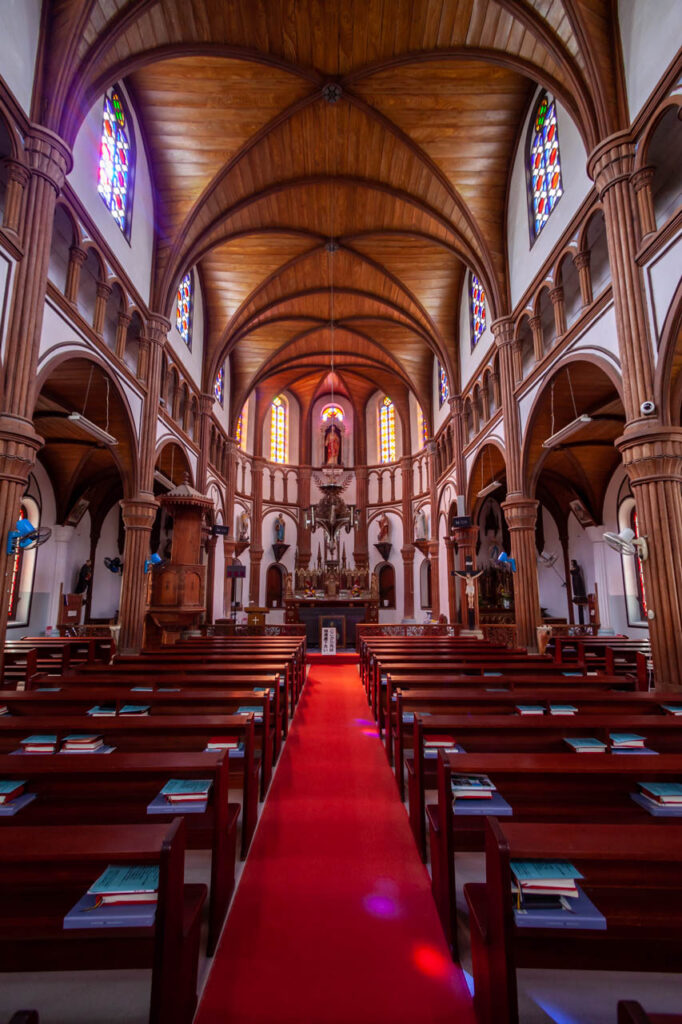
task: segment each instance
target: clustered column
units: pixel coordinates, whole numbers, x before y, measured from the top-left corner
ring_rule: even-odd
[[[414,557],[412,503],[413,489],[412,463],[409,456],[405,456],[400,461],[402,480],[403,545],[401,552],[403,563],[404,618],[409,620],[414,618]]]
[[[367,509],[368,481],[367,470],[365,466],[358,466],[355,471],[356,489],[356,505],[359,511],[359,526],[354,532],[354,561],[357,568],[368,568],[369,564],[367,517]]]
[[[436,456],[437,450],[435,441],[431,440],[427,444],[429,455],[428,461],[429,471],[430,507],[430,537],[428,546],[429,558],[431,565],[431,618],[437,620],[440,614],[439,558],[438,522],[437,481]]]
[[[266,460],[261,456],[254,456],[252,470],[252,516],[251,531],[249,595],[251,604],[260,605],[260,570],[263,553],[262,538],[263,494],[263,473]]]

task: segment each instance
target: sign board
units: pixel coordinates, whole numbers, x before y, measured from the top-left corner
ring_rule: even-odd
[[[452,528],[455,529],[466,528],[471,527],[472,524],[470,516],[454,516],[452,520]]]
[[[214,536],[227,536],[230,530],[229,526],[219,525],[218,524],[211,527],[211,534]]]
[[[246,574],[246,566],[242,565],[229,565],[225,567],[225,579],[232,579],[245,578]]]
[[[337,631],[335,627],[324,627],[322,630],[322,636],[321,653],[324,655],[336,655]]]

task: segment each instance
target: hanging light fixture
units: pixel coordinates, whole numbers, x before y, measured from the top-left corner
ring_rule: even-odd
[[[358,528],[360,521],[360,510],[353,504],[346,504],[341,495],[351,482],[353,475],[339,466],[324,466],[321,472],[313,475],[314,481],[322,493],[322,497],[316,505],[309,506],[304,515],[305,526],[312,532],[322,528],[333,551],[336,547],[341,529],[347,533]],[[335,183],[332,177],[330,204],[330,236],[325,248],[328,257],[330,305],[329,329],[330,333],[330,366],[329,379],[331,395],[331,406],[335,405],[335,363],[334,258],[339,246],[335,236]],[[335,82],[323,89],[324,98],[331,107],[340,99],[341,91]],[[326,139],[327,167],[329,167],[329,151],[330,131]]]

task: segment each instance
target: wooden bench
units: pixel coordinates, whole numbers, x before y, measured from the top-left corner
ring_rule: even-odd
[[[682,882],[678,868],[682,859],[682,826],[674,826],[664,829],[633,826],[589,825],[573,826],[538,823],[524,825],[510,824],[491,818],[486,823],[486,881],[463,887],[469,911],[475,1009],[479,1024],[519,1024],[516,972],[519,968],[676,972],[682,969]],[[515,921],[512,902],[510,861],[514,859],[568,859],[583,875],[579,886],[606,918],[607,930],[520,927]]]
[[[3,829],[0,850],[3,896],[0,906],[0,969],[5,972],[85,970],[152,969],[149,1024],[191,1024],[196,1002],[201,910],[207,894],[205,885],[184,885],[185,822],[177,817],[168,825],[139,825],[48,827],[14,827]],[[64,930],[63,918],[109,864],[159,864],[159,886],[155,925],[149,927]]]
[[[205,812],[186,814],[187,849],[209,850],[211,854],[208,939],[207,954],[212,956],[234,890],[237,828],[241,808],[239,803],[229,803],[229,759],[226,753],[181,753],[125,754],[115,752],[106,756],[92,753],[69,756],[37,755],[13,756],[0,754],[0,779],[27,779],[26,791],[37,796],[13,816],[0,816],[0,831],[13,826],[55,826],[121,824],[153,824],[167,822],[182,815],[182,809],[169,805],[167,814],[148,815],[147,807],[170,778],[212,780],[212,785]]]
[[[103,718],[94,720],[87,716],[36,716],[0,717],[0,753],[10,754],[22,764],[30,755],[11,753],[19,748],[22,739],[35,734],[57,734],[58,742],[71,733],[95,733],[102,736],[105,743],[124,753],[187,752],[203,752],[209,739],[219,736],[243,742],[243,750],[229,750],[229,765],[232,784],[239,783],[241,788],[242,826],[241,858],[245,858],[257,823],[260,759],[254,752],[254,716],[193,716],[187,715]],[[56,766],[61,759],[83,757],[87,755],[56,753],[48,756]],[[97,754],[100,759],[113,755]]]
[[[634,755],[582,754],[441,754],[438,759],[438,805],[427,805],[433,896],[447,936],[454,950],[457,942],[455,897],[456,890],[455,851],[482,851],[486,818],[484,814],[453,813],[450,774],[487,774],[511,807],[513,814],[508,820],[515,823],[536,822],[581,825],[592,823],[639,824],[657,830],[669,828],[681,819],[654,817],[632,799],[630,794],[638,791],[638,781],[682,781],[682,754],[664,754],[654,757]]]

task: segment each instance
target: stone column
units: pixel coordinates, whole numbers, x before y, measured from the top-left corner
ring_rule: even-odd
[[[450,536],[445,539],[447,577],[448,581],[448,598],[449,620],[451,624],[455,623],[457,615],[456,590],[455,578],[453,575],[455,568],[455,562],[454,541]]]
[[[308,465],[298,467],[298,494],[299,516],[297,527],[297,554],[295,568],[307,570],[310,562],[312,539],[311,531],[305,527],[305,510],[311,505],[311,476],[312,468]]]
[[[491,327],[499,355],[501,398],[505,428],[505,436],[507,483],[507,492],[521,494],[520,467],[520,426],[517,405],[514,395],[514,374],[512,349],[514,342],[514,326],[511,317],[504,317],[493,321]]]
[[[439,566],[438,513],[437,488],[437,446],[434,440],[427,442],[429,475],[430,507],[430,538],[428,548],[431,567],[431,610],[433,619],[437,619],[440,613]]]
[[[116,339],[115,346],[115,351],[118,358],[122,361],[124,360],[125,352],[127,341],[128,332],[132,319],[132,315],[124,311],[119,311],[118,318]]]
[[[4,162],[8,172],[5,199],[5,205],[2,223],[4,230],[18,235],[20,231],[24,196],[30,179],[30,171],[24,164],[12,159],[8,159]]]
[[[47,625],[52,626],[56,632],[59,615],[59,607],[61,600],[61,591],[69,591],[71,587],[64,587],[68,548],[75,532],[75,527],[63,525],[54,525],[52,529],[51,541],[54,545],[54,566],[51,574],[52,586],[48,610]]]
[[[225,575],[223,582],[223,610],[222,615],[229,618],[232,610],[233,580]],[[233,564],[235,545],[235,541],[224,538],[224,563],[226,567]]]
[[[101,336],[103,331],[107,303],[112,293],[112,287],[104,281],[98,281],[96,289],[96,296],[92,327],[95,333]]]
[[[573,257],[573,261],[578,273],[582,307],[584,308],[590,305],[593,300],[592,286],[590,270],[590,266],[591,254],[589,250],[579,252]]]
[[[655,167],[648,166],[641,168],[632,175],[631,182],[636,197],[640,234],[640,240],[644,240],[647,236],[656,232],[656,223],[651,186],[655,173]]]
[[[559,340],[566,332],[566,321],[564,295],[564,290],[562,286],[558,286],[550,291],[550,298],[553,305],[556,339]]]
[[[357,466],[355,470],[356,486],[356,504],[359,511],[360,522],[354,536],[354,557],[355,565],[359,568],[367,569],[369,565],[367,514],[368,477],[366,466]]]
[[[642,563],[656,688],[661,691],[682,691],[682,574],[679,567],[679,556],[682,549],[682,427],[663,427],[654,423],[647,429],[642,427],[638,436],[621,436],[616,442],[629,477],[637,509],[639,534],[647,539],[649,558]]]
[[[69,250],[69,261],[67,269],[66,280],[64,291],[65,298],[73,305],[77,307],[81,272],[83,264],[85,263],[87,256],[87,252],[76,245],[72,245]]]
[[[403,529],[403,545],[401,552],[403,563],[403,617],[407,620],[414,620],[414,573],[413,569],[414,559],[412,506],[413,486],[413,476],[412,461],[409,456],[405,456],[400,459],[400,466],[402,478],[402,507]]]
[[[266,460],[261,456],[254,456],[252,466],[252,517],[251,528],[249,598],[251,603],[258,606],[260,602],[260,575],[261,563],[264,551],[262,543],[263,493],[263,473]]]
[[[542,326],[542,316],[536,315],[529,319],[529,324],[532,332],[534,355],[534,359],[536,363],[542,360],[544,353]]]
[[[515,384],[521,382],[523,378],[523,360],[522,341],[519,339],[515,339],[512,344],[512,363],[514,380]]]
[[[214,620],[214,598],[215,576],[215,557],[217,540],[217,536],[210,535],[207,542],[208,552],[206,583],[206,624],[213,624]]]
[[[44,309],[49,258],[56,201],[72,162],[70,150],[56,134],[32,124],[25,139],[26,166],[29,176],[26,184],[21,243],[24,255],[15,268],[5,344],[4,375],[5,392],[0,419],[0,538],[0,577],[3,581],[0,603],[0,661],[4,650],[9,594],[8,556],[5,539],[17,520],[23,494],[38,451],[43,442],[34,429],[32,417],[36,397],[35,386]]]
[[[541,624],[538,585],[535,534],[535,526],[538,504],[536,500],[518,496],[508,498],[502,505],[511,538],[512,555],[516,562],[516,572],[514,576],[514,600],[517,643],[531,650],[537,650],[536,627]]]
[[[585,532],[592,543],[595,581],[597,590],[600,628],[599,632],[603,634],[609,634],[614,632],[611,621],[610,610],[608,574],[606,563],[606,554],[607,546],[603,538],[605,528],[603,524],[592,527],[588,527]]]
[[[199,414],[198,435],[199,453],[197,469],[197,488],[201,493],[205,493],[207,485],[207,475],[211,421],[214,398],[214,394],[201,393],[199,403]]]
[[[123,559],[124,569],[122,578],[119,617],[120,630],[119,641],[119,652],[125,654],[138,653],[142,648],[144,620],[147,606],[148,575],[144,573],[145,562],[150,554],[150,536],[158,508],[157,502],[148,494],[131,499],[122,499],[121,504],[125,535]]]

